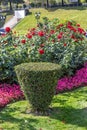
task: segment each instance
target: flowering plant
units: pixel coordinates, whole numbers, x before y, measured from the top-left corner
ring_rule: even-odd
[[[29,46],[28,50],[29,60],[32,61],[44,61],[55,62],[62,65],[63,68],[66,69],[65,73],[67,73],[70,75],[72,75],[75,70],[79,67],[81,67],[86,60],[86,41],[85,34],[86,34],[85,30],[80,27],[80,24],[78,24],[74,21],[67,21],[64,23],[60,24],[58,19],[54,19],[50,21],[49,19],[45,17],[43,20],[43,23],[38,23],[38,24],[37,28],[30,29],[28,33],[29,36],[32,36],[30,37],[29,38]]]
[[[56,93],[62,92],[67,90],[71,90],[78,87],[87,85],[87,61],[82,68],[76,71],[77,72],[73,75],[75,76],[66,77],[62,77],[64,78],[59,79],[56,87]]]
[[[16,65],[26,61],[39,61],[54,62],[62,65],[62,67],[64,70],[65,75],[71,75],[74,73],[77,68],[80,68],[84,65],[83,64],[87,59],[86,53],[87,47],[85,35],[85,30],[81,28],[79,24],[78,24],[74,21],[66,21],[62,23],[61,24],[57,18],[50,20],[46,17],[44,19],[43,17],[43,22],[38,22],[37,27],[35,28],[29,29],[27,34],[23,36],[18,36],[15,31],[15,35],[7,26],[7,35],[2,37],[0,41],[0,70],[1,76],[0,74],[0,79],[9,77],[13,77],[14,73],[13,74],[14,70],[13,68],[15,64]]]
[[[7,83],[1,84],[0,82],[0,108],[5,107],[7,104],[13,102],[11,101],[15,101],[24,99],[24,95],[22,90],[21,92],[20,86],[15,84],[10,85],[12,84],[5,84]]]
[[[15,76],[14,70],[14,66],[21,63],[26,61],[26,58],[25,57],[27,52],[25,47],[24,45],[24,41],[20,39],[22,39],[21,36],[19,37],[15,35],[9,27],[7,27],[5,28],[6,34],[1,35],[0,38],[0,79],[1,83],[3,79],[4,80],[8,82],[9,79],[12,83],[11,79],[14,80],[15,80],[14,76]],[[21,44],[18,43],[23,43]]]

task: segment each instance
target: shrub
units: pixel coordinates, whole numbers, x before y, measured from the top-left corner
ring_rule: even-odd
[[[56,82],[60,74],[61,67],[59,65],[51,63],[39,62],[41,63],[35,63],[29,62],[31,63],[26,63],[16,66],[15,69],[18,79],[19,82],[21,86],[24,91],[26,97],[29,101],[32,106],[33,111],[34,110],[41,111],[45,111],[48,107],[50,104],[55,92],[55,88]]]
[[[27,57],[26,53],[27,55],[27,53],[25,45],[24,45],[21,43],[20,45],[18,44],[20,40],[21,42],[21,38],[15,37],[9,27],[7,27],[6,30],[7,32],[8,30],[7,35],[2,35],[0,38],[0,79],[1,83],[3,79],[4,80],[6,81],[6,79],[8,80],[9,78],[12,83],[14,81],[12,80],[17,80],[13,78],[15,77],[15,75],[13,68],[15,64],[16,65],[17,65],[26,61]]]
[[[52,62],[56,63],[61,64],[64,70],[66,70],[65,73],[65,74],[72,75],[78,67],[82,66],[86,60],[86,53],[87,47],[85,35],[86,34],[85,30],[81,28],[79,24],[78,24],[74,21],[66,21],[60,24],[58,19],[53,19],[51,22],[48,18],[44,18],[42,23],[39,23],[37,28],[34,30],[30,30],[28,33],[33,36],[32,37],[28,42],[29,42],[29,47],[28,51],[29,55],[29,60],[32,61],[39,61]],[[32,35],[33,34],[35,35]]]

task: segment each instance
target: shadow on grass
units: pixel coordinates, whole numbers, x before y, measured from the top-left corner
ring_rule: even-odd
[[[79,11],[86,10],[87,8],[87,7],[79,6],[80,7],[76,6],[70,6],[72,7],[68,6],[63,7],[61,6],[57,6],[59,7],[47,8],[45,9],[49,11],[47,12],[52,12],[58,10],[58,9],[71,10],[81,10]]]
[[[58,94],[57,93],[53,101],[55,103],[61,103],[59,104],[64,105],[65,102],[68,101],[69,97],[71,97],[71,96],[77,100],[75,101],[79,101],[82,100],[87,101],[87,88],[85,85],[84,87],[82,86],[78,88],[73,88],[75,89],[68,91],[70,90],[64,91],[66,92],[62,92]],[[56,96],[59,95],[58,97]],[[62,98],[62,96],[63,96],[63,97]],[[61,97],[61,98],[60,99],[60,97]]]
[[[32,130],[36,130],[36,127],[35,129],[32,123],[36,123],[37,125],[38,121],[35,119],[33,119],[24,117],[16,116],[20,118],[17,118],[11,115],[13,114],[10,113],[14,112],[12,113],[19,112],[21,108],[20,107],[14,108],[9,108],[9,107],[5,109],[4,112],[0,112],[0,124],[3,123],[8,122],[14,124],[14,127],[16,123],[17,124],[17,128],[20,130],[28,130],[26,129]]]
[[[53,110],[50,116],[50,118],[62,121],[63,122],[66,124],[70,124],[80,126],[78,127],[83,127],[87,128],[87,108],[80,109],[76,109],[72,107],[68,107],[70,106],[66,107],[53,107]]]
[[[59,96],[55,96],[53,100],[54,105],[55,103],[59,103],[59,107],[54,107],[52,108],[53,110],[51,114],[50,113],[50,118],[59,120],[65,123],[65,124],[69,124],[76,125],[80,127],[85,127],[87,130],[87,107],[85,107],[86,106],[87,102],[87,87],[83,87],[85,88],[80,89],[82,88],[78,88],[78,92],[77,89],[72,91],[73,92],[70,92],[59,94]],[[77,107],[79,108],[74,108],[74,103],[75,101],[75,104],[79,105],[78,103],[78,102],[81,103],[82,103],[83,103],[82,106],[83,107],[85,108],[82,108],[81,107],[81,104]],[[68,101],[69,99],[69,103]]]

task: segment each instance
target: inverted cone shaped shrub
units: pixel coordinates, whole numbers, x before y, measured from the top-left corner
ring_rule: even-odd
[[[29,101],[32,107],[32,110],[43,111],[47,110],[51,102],[55,92],[55,88],[57,83],[58,77],[60,75],[61,67],[57,64],[42,62],[37,63],[31,62],[29,63],[24,63],[20,65],[17,65],[15,68],[16,73],[18,78],[18,80],[21,86],[24,91],[26,97]]]

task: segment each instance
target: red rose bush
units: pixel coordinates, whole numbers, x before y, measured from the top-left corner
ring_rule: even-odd
[[[29,40],[28,43],[29,47],[28,48],[28,53],[29,61],[43,61],[54,62],[62,65],[62,66],[64,70],[64,74],[67,75],[71,75],[76,72],[75,71],[76,69],[81,68],[86,60],[86,50],[87,46],[86,41],[86,36],[85,38],[86,33],[84,29],[81,28],[79,24],[78,24],[74,21],[67,21],[61,24],[60,24],[58,19],[54,19],[50,21],[48,18],[44,18],[43,21],[43,23],[38,23],[38,27],[33,30],[34,29],[30,29],[28,33],[32,35],[32,37],[31,39],[27,39]],[[31,34],[35,33],[34,34],[34,35]]]
[[[43,22],[39,22],[36,28],[32,28],[28,30],[27,34],[23,36],[19,36],[19,34],[12,32],[10,28],[8,26],[5,30],[7,31],[7,36],[2,36],[1,42],[0,45],[0,62],[1,60],[0,69],[1,74],[0,77],[1,80],[5,78],[14,77],[14,69],[13,69],[15,65],[25,62],[30,61],[38,62],[42,61],[47,62],[52,62],[57,63],[61,65],[63,69],[63,75],[73,75],[77,69],[80,69],[86,61],[87,60],[86,55],[87,46],[86,41],[87,41],[85,36],[86,34],[85,30],[79,26],[81,25],[79,24],[78,24],[74,21],[67,21],[60,23],[58,19],[49,20],[47,17],[43,18]],[[10,34],[11,38],[10,39],[5,37],[9,36]]]

